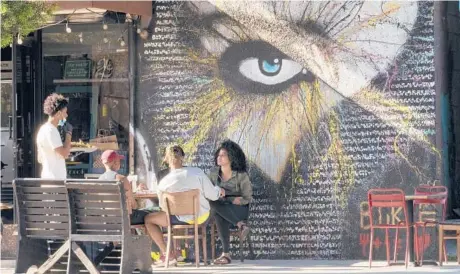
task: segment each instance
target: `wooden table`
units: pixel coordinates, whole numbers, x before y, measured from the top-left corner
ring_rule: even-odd
[[[133,194],[133,195],[135,199],[153,199],[158,198],[158,196],[156,192],[137,192]]]
[[[410,195],[406,195],[405,197],[407,209],[408,218],[410,226],[409,229],[409,234],[407,235],[409,238],[409,261],[415,264],[413,265],[415,266],[419,266],[419,263],[415,261],[415,253],[414,230],[414,201],[417,200],[438,199],[442,199],[445,198],[445,195],[441,194],[422,195],[418,194],[414,194]],[[423,262],[426,263],[430,264],[430,262]],[[437,265],[435,262],[433,264]]]

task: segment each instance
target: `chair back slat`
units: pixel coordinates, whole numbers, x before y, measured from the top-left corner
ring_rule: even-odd
[[[371,189],[368,193],[368,201],[370,207],[403,207],[405,204],[405,195],[403,191],[399,189]]]
[[[442,196],[440,198],[428,199],[418,199],[414,200],[414,204],[446,204],[447,201],[448,191],[447,187],[443,186],[419,185],[421,186],[416,187],[414,193],[417,195],[432,195],[434,194]]]
[[[17,207],[19,231],[22,236],[31,238],[54,239],[64,239],[68,238],[69,232],[69,207],[66,188],[63,180],[26,179],[16,179],[13,184],[14,188]]]
[[[164,208],[169,215],[191,215],[198,214],[199,204],[199,197],[200,193],[199,189],[188,190],[190,191],[178,192],[162,192],[162,208]]]
[[[372,207],[388,208],[391,207],[402,207],[404,206],[404,202],[396,201],[372,201]]]
[[[96,181],[83,180],[79,181],[71,181],[66,184],[68,190],[71,213],[71,219],[72,235],[76,234],[81,235],[122,235],[124,225],[122,220],[127,214],[126,206],[124,204],[124,198],[122,185],[118,182],[112,181]]]

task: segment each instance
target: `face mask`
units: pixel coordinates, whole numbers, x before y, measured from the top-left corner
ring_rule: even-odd
[[[64,126],[64,125],[66,121],[66,119],[61,119],[60,121],[59,119],[58,126]]]

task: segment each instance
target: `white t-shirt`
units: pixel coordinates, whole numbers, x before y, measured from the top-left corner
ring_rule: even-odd
[[[56,148],[63,146],[63,144],[59,133],[56,127],[48,122],[41,126],[38,132],[36,142],[38,150],[38,160],[42,165],[41,178],[50,179],[67,179],[67,174],[65,160],[60,154],[55,151]]]
[[[157,190],[160,203],[162,200],[162,192],[181,192],[196,189],[200,189],[200,197],[199,202],[200,206],[199,213],[199,217],[205,217],[203,221],[205,221],[209,215],[210,207],[208,200],[216,201],[219,197],[220,189],[218,186],[214,186],[205,173],[201,169],[193,167],[183,167],[183,168],[171,170],[170,173],[161,179]],[[193,215],[176,216],[181,221],[190,223],[193,219]],[[200,218],[197,219],[201,224]]]

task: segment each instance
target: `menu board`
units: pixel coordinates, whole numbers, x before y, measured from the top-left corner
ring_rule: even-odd
[[[65,62],[65,67],[64,78],[67,79],[89,79],[91,76],[91,69],[92,61],[90,60],[70,60]]]

